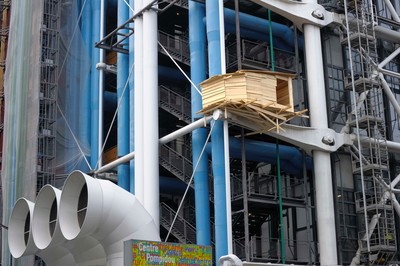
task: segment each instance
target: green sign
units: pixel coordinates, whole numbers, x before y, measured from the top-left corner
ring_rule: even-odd
[[[194,266],[197,265],[212,265],[212,251],[210,246],[201,246],[189,244],[180,244],[174,243],[156,242],[135,240],[124,241],[124,265],[126,266],[130,265],[134,266],[141,265],[167,265],[165,266],[186,265]]]

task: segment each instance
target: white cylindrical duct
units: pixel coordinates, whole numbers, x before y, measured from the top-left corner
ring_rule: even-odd
[[[66,250],[54,248],[43,250],[39,250],[34,240],[32,232],[33,215],[35,204],[23,198],[19,198],[14,207],[11,216],[10,215],[8,240],[10,248],[10,252],[14,258],[19,258],[28,255],[35,255],[43,259],[47,265],[57,266],[72,265],[76,265],[72,255]]]
[[[74,171],[66,180],[61,196],[59,219],[62,233],[67,240],[77,240],[91,237],[97,240],[103,247],[107,256],[107,265],[123,265],[123,241],[131,239],[136,239],[154,241],[160,241],[158,231],[152,218],[133,194],[130,193],[110,182],[105,180],[95,179],[79,171]]]
[[[8,239],[10,251],[11,255],[15,258],[19,258],[25,255],[31,255],[37,253],[38,249],[35,244],[31,232],[31,222],[34,205],[32,202],[24,198],[18,199],[13,208],[10,218],[8,230]]]
[[[106,261],[106,256],[103,248],[96,239],[90,238],[68,241],[64,237],[61,232],[59,224],[59,208],[61,195],[61,191],[49,185],[45,185],[40,191],[37,197],[33,212],[32,223],[32,234],[34,242],[38,249],[47,254],[44,260],[50,265],[105,265]]]
[[[149,9],[143,12],[143,54],[145,57],[143,60],[143,65],[135,67],[143,67],[143,141],[142,145],[143,153],[143,169],[145,169],[145,177],[143,181],[143,204],[154,220],[154,221],[159,229],[159,146],[158,142],[159,138],[158,125],[159,121],[158,110],[159,103],[158,96],[158,39],[157,12],[153,9]],[[155,3],[151,0],[143,0],[143,7]],[[154,4],[153,7],[158,8]]]

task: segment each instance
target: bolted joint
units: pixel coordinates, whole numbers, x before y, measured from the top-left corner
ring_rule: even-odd
[[[322,11],[318,9],[317,9],[313,11],[312,14],[313,17],[318,19],[322,20],[324,19],[324,15]]]
[[[333,137],[331,136],[324,136],[322,139],[322,143],[327,144],[325,145],[333,146],[335,143],[335,141]]]

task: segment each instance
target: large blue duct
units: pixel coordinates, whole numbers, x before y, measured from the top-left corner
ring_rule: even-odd
[[[265,35],[269,39],[269,21],[261,18],[243,13],[239,13],[240,24],[241,28],[241,35],[251,37],[250,33],[254,33],[257,38],[263,40],[262,35]],[[281,49],[285,49],[282,47],[291,47],[290,51],[294,49],[295,39],[295,35],[293,29],[285,25],[275,22],[271,22],[272,30],[272,35],[277,39],[273,41],[275,46]],[[227,8],[224,9],[225,22],[226,28],[231,31],[232,27],[229,25],[235,25],[235,11]],[[298,40],[299,49],[303,50],[303,38],[299,35]]]
[[[223,121],[220,119],[212,122],[211,121],[213,129],[211,134],[212,144],[212,169],[214,180],[214,202],[215,224],[215,253],[216,265],[220,257],[228,254],[227,216],[226,200],[225,163],[224,156]],[[219,10],[219,1],[206,1],[206,23],[207,29],[208,51],[209,75],[212,76],[218,75],[222,73],[221,57],[220,26],[220,21]]]
[[[129,125],[129,89],[126,88],[127,81],[129,74],[129,55],[118,53],[117,58],[118,65],[117,72],[117,96],[120,103],[117,117],[118,121],[117,126],[117,156],[121,157],[129,153],[129,127],[126,125]],[[118,166],[118,185],[128,191],[130,191],[130,177],[129,173],[130,167],[128,164],[122,164]],[[123,24],[129,17],[129,9],[123,0],[118,0],[118,12],[117,21],[118,25]],[[126,47],[130,47],[127,39],[120,44]],[[118,36],[118,40],[122,40],[122,36]],[[126,29],[124,33],[129,33]]]
[[[208,158],[205,152],[200,159],[200,156],[203,146],[207,139],[207,128],[200,128],[192,131],[192,160],[194,166],[199,160],[197,168],[194,174],[195,199],[196,213],[196,237],[198,245],[211,245],[210,217],[209,198],[208,175]],[[198,88],[200,88],[199,83],[206,79],[206,67],[207,63],[206,58],[206,36],[205,25],[203,21],[205,14],[204,5],[198,3],[194,1],[189,1],[189,42],[190,50],[191,72],[191,78]],[[204,117],[196,112],[202,108],[202,97],[192,85],[191,92],[191,99],[192,103],[191,107],[192,121],[203,118]]]
[[[276,164],[276,144],[261,141],[251,140],[245,140],[246,154],[246,160],[258,162],[264,162],[272,164]],[[303,176],[303,159],[304,161],[303,153],[295,147],[283,145],[279,145],[279,153],[281,164],[281,168],[284,172],[298,176]],[[229,146],[230,156],[233,158],[241,158],[241,142],[238,138],[230,137],[229,142]],[[312,161],[310,157],[306,157],[306,165],[307,169],[312,169]],[[211,153],[211,144],[208,144],[206,149],[207,153]]]

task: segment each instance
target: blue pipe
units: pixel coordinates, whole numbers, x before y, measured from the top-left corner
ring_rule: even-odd
[[[160,192],[172,195],[183,195],[187,187],[187,184],[177,178],[171,177],[160,176],[160,182],[159,184],[160,188]]]
[[[91,78],[91,100],[90,104],[91,110],[91,158],[90,163],[92,168],[95,169],[99,156],[99,146],[98,148],[99,136],[98,132],[99,126],[99,73],[96,68],[96,64],[100,61],[99,50],[95,47],[93,43],[100,40],[100,1],[93,1],[92,6],[92,18],[91,53],[91,69],[92,73]]]
[[[80,135],[79,133],[80,140],[85,146],[90,147],[91,133],[91,110],[90,106],[91,92],[91,78],[90,63],[87,67],[85,79],[82,80],[81,90],[79,99],[82,110],[79,116],[80,122]],[[82,26],[81,31],[82,33],[83,45],[87,55],[87,57],[90,61],[92,48],[91,28],[92,30],[91,11],[91,1],[86,1],[82,17]],[[87,165],[84,162],[79,169],[86,172],[89,170]]]
[[[192,154],[193,166],[199,161],[194,177],[196,222],[196,237],[198,245],[211,245],[210,212],[209,196],[208,177],[208,159],[205,153],[199,158],[204,144],[207,139],[207,128],[200,128],[192,131]],[[206,79],[206,36],[205,25],[203,21],[205,14],[205,6],[194,1],[189,1],[189,42],[190,50],[191,72],[191,78],[198,88],[202,88],[198,84]],[[202,97],[192,85],[191,92],[191,99],[192,103],[191,107],[192,121],[200,119],[204,116],[195,113],[202,108]]]
[[[133,152],[135,148],[134,145],[134,95],[135,97],[134,90],[134,72],[133,70],[129,81],[129,118],[130,116],[129,123],[129,152]],[[129,179],[130,184],[129,191],[134,195],[135,189],[135,179],[134,160],[131,160],[129,165],[130,171]],[[129,39],[129,71],[134,64],[134,34]],[[129,3],[132,8],[134,8],[134,0],[129,0]],[[133,17],[133,13],[131,10],[129,17]],[[114,2],[116,1],[111,1]]]
[[[123,95],[124,88],[129,75],[129,55],[118,53],[117,58],[118,65],[117,72],[117,97],[120,104],[117,117],[117,156],[121,157],[129,153],[129,127],[126,125],[129,125],[129,90],[125,90]],[[122,164],[118,166],[118,185],[128,191],[130,190],[130,182],[129,171],[130,166],[127,164]],[[117,24],[120,25],[124,23],[129,17],[129,9],[123,0],[118,0],[118,9]],[[126,40],[120,43],[125,46],[129,45],[128,41]],[[118,36],[118,39],[122,39],[122,36]]]
[[[273,164],[277,163],[276,162],[276,143],[271,143],[245,139],[246,153],[246,159],[250,161],[261,162],[265,162]],[[295,175],[301,177],[303,174],[303,154],[295,147],[283,145],[279,145],[279,154],[281,161],[281,167],[284,172]],[[230,149],[230,153],[231,157],[236,158],[241,158],[241,143],[238,139],[231,137],[229,140]],[[307,169],[312,169],[312,161],[310,157],[306,157],[306,163]],[[207,152],[210,152],[211,148],[209,143],[207,147]]]
[[[269,43],[270,39],[268,33],[264,32],[261,32],[265,29],[253,29],[241,28],[241,29],[240,33],[242,38],[256,41],[260,41]],[[279,49],[281,50],[290,51],[294,51],[294,49],[293,45],[290,45],[283,41],[280,37],[274,36],[273,35],[273,39],[274,47]],[[235,25],[231,24],[225,23],[225,31],[229,33],[236,34],[236,30]]]
[[[226,198],[225,178],[224,155],[223,128],[223,120],[217,120],[212,122],[213,130],[211,134],[212,143],[212,167],[214,179],[214,202],[215,224],[215,239],[216,265],[220,257],[228,254],[227,231],[227,221]],[[220,32],[219,1],[206,1],[206,22],[207,28],[208,50],[209,74],[211,76],[221,74],[221,63]]]
[[[241,32],[243,27],[243,29],[257,32],[269,36],[269,21],[261,18],[244,13],[240,13],[239,16],[240,20]],[[293,30],[287,26],[276,22],[272,22],[272,32],[273,36],[277,37],[281,40],[277,43],[284,43],[293,49],[294,47],[294,40],[295,36]],[[227,8],[225,8],[224,11],[225,21],[225,25],[235,25],[235,11]],[[298,41],[299,49],[303,50],[303,40],[302,36],[299,36]]]
[[[265,162],[275,164],[276,162],[276,144],[267,142],[252,140],[245,140],[246,146],[246,157],[248,161]],[[295,147],[283,145],[279,145],[279,154],[281,161],[281,167],[286,173],[295,175],[300,177],[303,173],[303,153]],[[229,138],[229,149],[230,155],[234,158],[241,158],[241,144],[239,140],[235,138]],[[307,157],[306,160],[307,169],[312,169],[312,162],[310,157]]]

